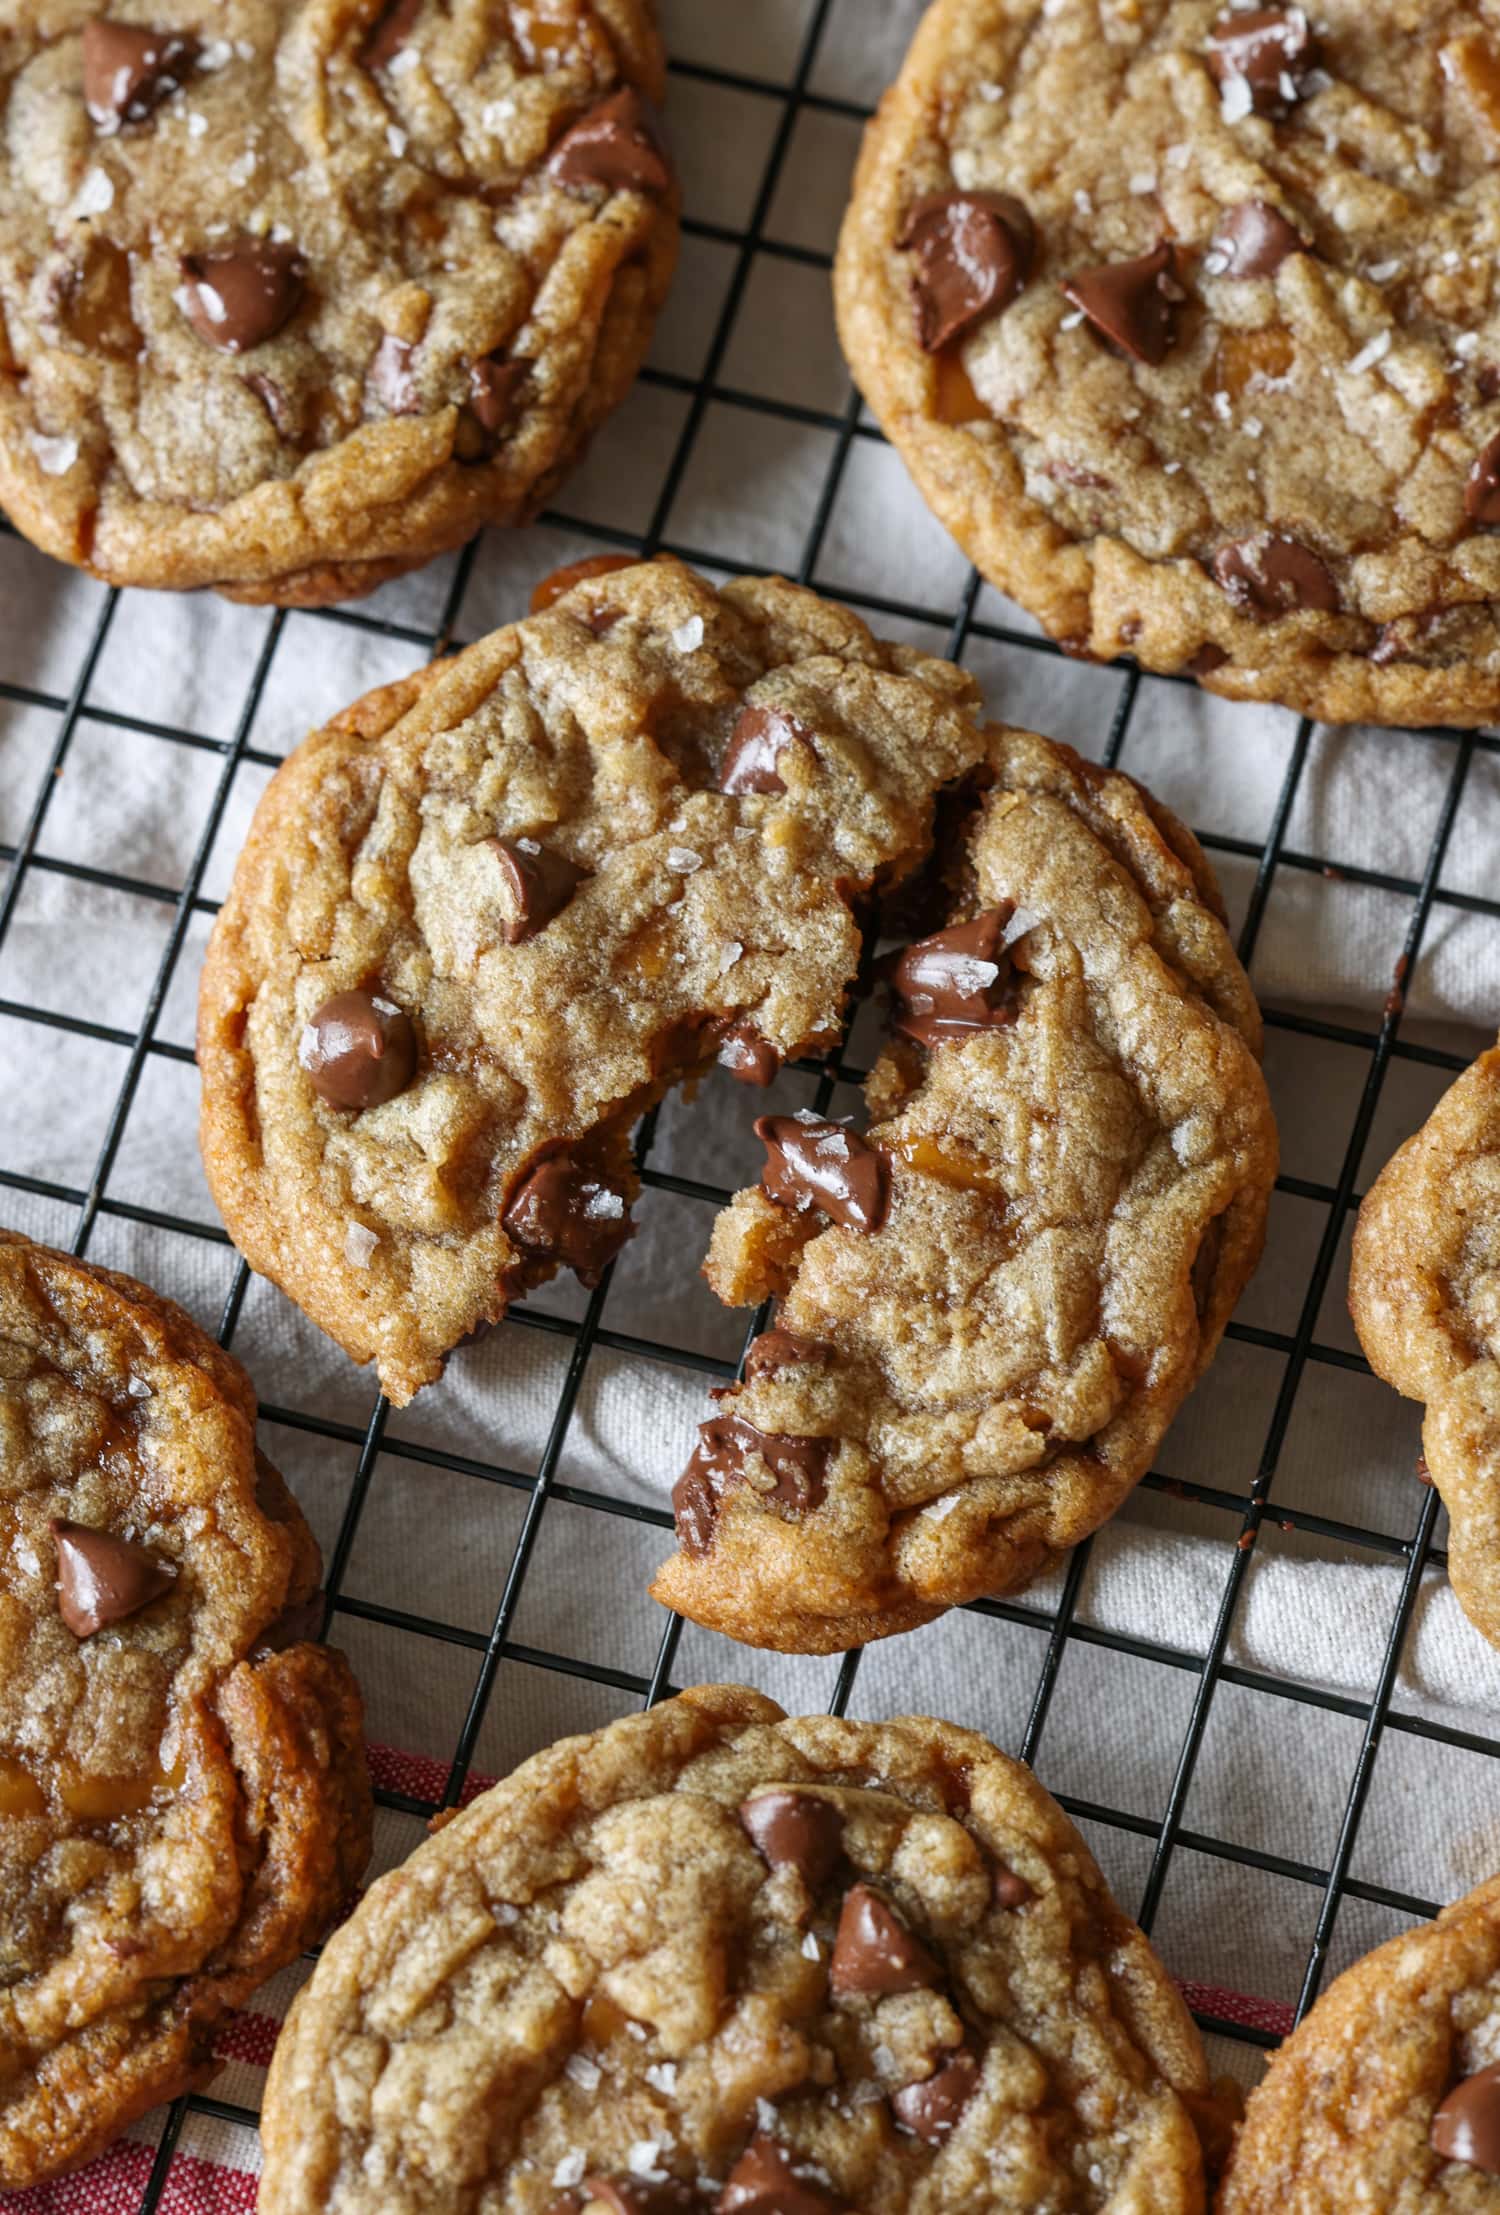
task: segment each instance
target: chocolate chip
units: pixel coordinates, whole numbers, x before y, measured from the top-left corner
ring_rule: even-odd
[[[1177,312],[1187,297],[1178,272],[1176,250],[1170,242],[1163,242],[1144,256],[1079,272],[1063,281],[1061,289],[1105,340],[1126,356],[1151,366],[1160,365],[1177,339]]]
[[[1207,641],[1191,656],[1186,665],[1189,672],[1197,678],[1207,677],[1226,665],[1231,657],[1213,641]]]
[[[844,1899],[830,1965],[830,1988],[836,1996],[880,1996],[936,1987],[944,1980],[941,1966],[874,1888],[863,1882],[853,1885]]]
[[[777,767],[782,754],[793,744],[810,745],[812,733],[797,717],[779,708],[748,705],[741,710],[733,727],[720,768],[719,789],[726,794],[781,793],[787,789]]]
[[[766,1147],[767,1162],[760,1182],[771,1199],[801,1212],[817,1207],[837,1224],[866,1234],[878,1230],[885,1218],[889,1201],[889,1169],[884,1157],[862,1139],[835,1122],[812,1116],[772,1116],[757,1118],[753,1128]]]
[[[980,2068],[974,2054],[961,2050],[926,2079],[898,2090],[891,2097],[890,2104],[897,2121],[927,2144],[939,2144],[950,2135],[976,2089]]]
[[[421,0],[389,0],[376,17],[372,28],[359,50],[358,60],[367,72],[386,67],[405,46],[420,8]]]
[[[614,2177],[591,2175],[584,2179],[582,2206],[594,2202],[610,2210],[610,2215],[676,2215],[676,2211],[693,2209],[702,2205],[686,2183],[672,2177],[650,2181],[631,2177]]]
[[[315,1642],[321,1638],[326,1607],[326,1594],[320,1590],[299,1602],[290,1604],[257,1637],[250,1650],[252,1659],[261,1659],[300,1643]]]
[[[1211,243],[1211,253],[1224,259],[1225,269],[1213,273],[1241,279],[1270,277],[1290,255],[1309,251],[1308,243],[1280,211],[1260,199],[1242,202],[1226,212]]]
[[[1496,433],[1480,451],[1470,469],[1464,493],[1464,512],[1471,520],[1485,524],[1500,524],[1500,433]]]
[[[1005,928],[1014,910],[1009,904],[988,909],[969,922],[955,925],[909,946],[894,966],[893,981],[900,1003],[893,1027],[929,1047],[1013,1021],[1018,1010],[1012,968],[1004,943]]]
[[[559,852],[528,836],[514,839],[494,837],[483,842],[496,857],[515,914],[502,925],[505,942],[513,946],[531,938],[569,903],[577,887],[590,873]]]
[[[1466,2164],[1485,2173],[1500,2176],[1500,2065],[1492,2065],[1460,2082],[1435,2110],[1430,2130],[1430,2143],[1441,2159]]]
[[[782,1057],[776,1048],[763,1038],[747,1018],[733,1024],[722,1040],[717,1057],[720,1064],[731,1072],[739,1081],[764,1087],[773,1082],[782,1065]]]
[[[295,429],[295,418],[289,398],[283,387],[263,372],[247,371],[240,381],[259,401],[277,432],[282,437],[291,437]]]
[[[913,284],[920,345],[934,353],[1010,304],[1025,284],[1033,261],[1035,234],[1029,213],[1018,199],[1003,193],[955,191],[928,195],[910,207],[898,237],[898,245],[913,252],[917,268]]]
[[[1283,117],[1304,94],[1304,79],[1318,61],[1318,49],[1304,12],[1298,8],[1230,12],[1219,17],[1210,31],[1206,52],[1210,72],[1221,86],[1236,80],[1244,83],[1254,112],[1271,117]]]
[[[319,1097],[331,1106],[358,1111],[391,1101],[411,1083],[417,1060],[416,1039],[408,1016],[392,1002],[367,991],[339,992],[319,1006],[302,1032],[298,1058]]]
[[[1026,1880],[1013,1871],[998,1863],[992,1869],[992,1894],[995,1905],[1005,1911],[1012,1911],[1026,1904],[1033,1896],[1033,1889]]]
[[[766,2132],[757,2132],[730,2173],[716,2204],[715,2215],[847,2215],[848,2202],[826,2185],[809,2163],[802,2162]]]
[[[777,1788],[748,1797],[739,1807],[739,1818],[749,1838],[772,1868],[794,1867],[809,1889],[815,1891],[830,1877],[842,1854],[843,1820],[838,1808],[827,1800],[790,1788]]]
[[[833,1349],[828,1345],[781,1328],[774,1328],[758,1335],[752,1342],[745,1357],[743,1372],[746,1381],[774,1375],[791,1366],[807,1364],[827,1365],[833,1357]]]
[[[793,1434],[768,1434],[744,1417],[724,1414],[700,1425],[698,1444],[673,1491],[674,1514],[680,1540],[688,1552],[702,1555],[711,1544],[723,1497],[731,1489],[747,1480],[747,1458],[757,1454],[774,1480],[762,1494],[801,1515],[813,1511],[825,1498],[827,1465],[837,1442],[832,1438]]]
[[[80,1640],[130,1617],[169,1590],[175,1580],[175,1569],[161,1562],[142,1545],[75,1522],[56,1519],[51,1526],[55,1544],[60,1616],[66,1628]]]
[[[421,404],[412,365],[417,351],[416,345],[387,332],[382,338],[370,363],[366,381],[368,391],[377,402],[393,415],[421,413]]]
[[[531,591],[528,610],[534,615],[544,612],[557,600],[580,583],[638,565],[640,557],[634,554],[600,554],[565,565],[543,577]]]
[[[649,102],[633,88],[627,87],[605,98],[566,131],[549,155],[548,168],[555,181],[568,189],[598,187],[663,195],[671,188],[672,175],[660,122]]]
[[[603,1270],[635,1232],[623,1197],[564,1150],[541,1161],[519,1182],[502,1218],[505,1229],[516,1245],[572,1268],[586,1286],[596,1283]]]
[[[85,23],[82,35],[84,101],[93,123],[107,131],[145,120],[158,105],[182,84],[201,51],[194,37],[96,19]]]
[[[530,359],[513,359],[490,355],[471,363],[469,371],[469,410],[488,438],[497,443],[513,425],[518,411],[519,396],[532,367]]]
[[[306,264],[292,244],[250,241],[229,251],[183,256],[181,267],[185,282],[180,301],[188,321],[199,338],[221,350],[235,354],[249,351],[276,335],[295,314],[303,298]]]
[[[1268,621],[1302,610],[1333,612],[1339,608],[1339,595],[1332,576],[1319,557],[1299,541],[1279,533],[1265,531],[1252,538],[1227,544],[1213,557],[1212,570],[1214,578],[1237,608],[1256,621]]]

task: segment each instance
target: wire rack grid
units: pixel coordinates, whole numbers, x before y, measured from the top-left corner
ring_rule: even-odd
[[[1184,1677],[1190,1689],[1164,1802],[1151,1813],[1075,1791],[1058,1795],[1095,1840],[1138,1840],[1145,1873],[1128,1905],[1152,1929],[1177,1857],[1188,1851],[1281,1879],[1315,1900],[1295,2011],[1310,2006],[1325,1975],[1340,1908],[1357,1898],[1403,1919],[1431,1916],[1436,1901],[1354,1873],[1355,1845],[1383,1744],[1403,1733],[1467,1755],[1500,1756],[1500,1740],[1395,1705],[1396,1674],[1425,1570],[1443,1564],[1436,1493],[1412,1487],[1409,1527],[1397,1533],[1271,1503],[1297,1401],[1330,1369],[1365,1370],[1358,1353],[1318,1335],[1385,1078],[1398,1062],[1425,1066],[1444,1082],[1465,1057],[1403,1036],[1404,990],[1437,906],[1500,917],[1500,903],[1445,888],[1440,874],[1475,758],[1497,747],[1488,734],[1419,733],[1443,761],[1444,791],[1420,872],[1396,875],[1294,847],[1288,833],[1315,732],[1298,726],[1263,838],[1204,834],[1210,852],[1248,872],[1238,946],[1251,964],[1270,904],[1297,873],[1320,873],[1394,896],[1404,918],[1392,955],[1395,987],[1376,1025],[1331,1021],[1288,1006],[1266,1009],[1269,1032],[1320,1040],[1353,1056],[1361,1070],[1335,1175],[1282,1177],[1279,1191],[1322,1212],[1291,1328],[1232,1322],[1228,1336],[1280,1366],[1249,1484],[1229,1487],[1154,1474],[1144,1481],[1169,1515],[1183,1499],[1220,1520],[1226,1563],[1209,1639],[1195,1652],[1079,1619],[1090,1544],[1073,1554],[1055,1606],[1029,1598],[977,1603],[971,1614],[1025,1634],[1003,1647],[1005,1668],[1028,1651],[1030,1685],[1011,1747],[1048,1778],[1048,1720],[1067,1657],[1088,1646]],[[662,1615],[652,1666],[642,1671],[520,1640],[516,1618],[546,1516],[559,1503],[584,1512],[605,1546],[615,1523],[670,1527],[666,1506],[563,1480],[563,1454],[591,1361],[603,1350],[645,1364],[673,1364],[718,1382],[735,1363],[613,1326],[607,1277],[573,1316],[520,1305],[503,1328],[561,1338],[567,1359],[536,1468],[522,1471],[493,1460],[389,1434],[387,1403],[377,1398],[363,1429],[302,1406],[266,1405],[265,1423],[358,1457],[326,1568],[334,1635],[359,1623],[469,1653],[473,1671],[436,1792],[381,1785],[377,1798],[388,1813],[421,1820],[470,1790],[482,1727],[502,1671],[515,1665],[604,1687],[627,1703],[651,1703],[672,1692],[682,1624]],[[121,596],[102,594],[65,691],[0,681],[0,711],[35,709],[55,718],[55,732],[16,836],[1,848],[0,955],[28,879],[41,874],[159,904],[171,919],[139,1023],[127,1029],[82,1014],[0,995],[0,1018],[109,1044],[125,1056],[116,1092],[87,1181],[61,1182],[10,1165],[0,1124],[0,1192],[70,1210],[72,1248],[86,1254],[102,1221],[120,1220],[227,1247],[221,1227],[113,1194],[111,1176],[152,1063],[191,1063],[190,1049],[158,1033],[162,1011],[194,927],[215,911],[204,877],[237,772],[278,764],[251,736],[289,618],[270,616],[230,735],[215,737],[98,703],[90,694]],[[817,588],[828,526],[852,450],[880,439],[850,389],[841,408],[817,408],[731,382],[725,363],[757,269],[769,257],[826,277],[828,251],[778,234],[771,220],[797,131],[812,118],[853,132],[868,111],[864,100],[819,88],[819,63],[835,19],[869,0],[791,0],[779,19],[794,28],[784,82],[717,60],[676,60],[678,95],[731,96],[763,120],[748,219],[737,225],[687,218],[687,238],[722,255],[727,276],[695,376],[653,367],[644,381],[686,403],[645,527],[613,528],[561,509],[543,521],[582,542],[651,554],[663,547],[715,573],[756,569],[731,544],[691,544],[672,531],[673,512],[713,408],[737,409],[749,429],[792,423],[828,434],[827,464],[803,534],[796,576]],[[1228,1650],[1250,1565],[1271,1517],[1278,1525],[1395,1562],[1401,1575],[1377,1679],[1358,1699],[1234,1664]],[[361,1520],[385,1473],[399,1459],[504,1488],[521,1499],[520,1523],[487,1631],[361,1597],[348,1580]],[[1293,1737],[1308,1709],[1345,1718],[1357,1744],[1330,1851],[1317,1863],[1191,1826],[1189,1797],[1215,1703],[1231,1687],[1254,1696],[1271,1729]],[[92,725],[202,752],[217,766],[189,865],[172,887],[48,851],[49,810],[80,733]],[[1024,658],[1057,654],[1019,618],[983,614],[980,579],[971,571],[948,608],[825,585],[873,619],[940,629],[955,660],[984,643]],[[403,643],[417,658],[454,642],[476,552],[472,546],[457,560],[435,620],[415,625],[352,605],[297,619]],[[253,2128],[252,2109],[208,2094],[177,2103],[163,2119],[137,2205],[147,2215],[165,2203],[186,2118],[195,2114]],[[728,1189],[659,1166],[654,1114],[638,1134],[644,1209],[662,1192],[718,1207]],[[1104,761],[1129,766],[1143,678],[1122,664],[1112,711],[1093,748]],[[1277,2027],[1218,2015],[1210,2002],[1196,2010],[1206,2032],[1253,2048],[1274,2045]],[[809,1070],[819,1108],[863,1071],[838,1055]],[[219,1335],[233,1342],[250,1278],[237,1262],[223,1306]],[[851,1651],[832,1677],[832,1709],[855,1702],[863,1656]],[[737,1653],[739,1673],[756,1682],[761,1656]]]

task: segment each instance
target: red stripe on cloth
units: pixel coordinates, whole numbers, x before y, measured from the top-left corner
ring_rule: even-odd
[[[281,2026],[279,2019],[263,2013],[251,2011],[232,2015],[221,2027],[215,2040],[214,2050],[216,2058],[222,2061],[243,2064],[264,2070],[268,2068]]]
[[[137,2215],[154,2159],[154,2149],[135,2142],[121,2142],[87,2167],[67,2177],[2,2197],[5,2208],[15,2215]],[[161,2215],[254,2215],[259,2181],[256,2175],[179,2151],[173,2160],[159,2205]]]
[[[1226,2021],[1270,2033],[1280,2038],[1289,2035],[1294,2025],[1294,2009],[1287,2004],[1185,1979],[1176,1979],[1179,1989],[1191,2009]]]
[[[426,1756],[373,1742],[367,1748],[368,1767],[373,1782],[377,1787],[434,1803],[442,1799],[449,1777],[449,1765]],[[459,1803],[465,1806],[497,1780],[493,1777],[471,1772],[466,1779]]]

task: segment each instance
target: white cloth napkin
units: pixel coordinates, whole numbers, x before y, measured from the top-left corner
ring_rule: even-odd
[[[235,1272],[198,1166],[191,1042],[201,946],[270,766],[326,713],[425,659],[458,570],[451,557],[337,618],[296,612],[280,628],[239,766],[220,784],[274,618],[207,597],[124,594],[107,617],[103,589],[0,536],[0,679],[28,697],[0,702],[0,842],[21,837],[89,653],[88,682],[0,957],[0,1168],[36,1186],[0,1185],[0,1219],[61,1244],[72,1242],[174,922],[177,898],[223,805],[87,1250],[158,1285],[215,1327]],[[1322,728],[1310,733],[1253,954],[1253,979],[1270,1010],[1333,1019],[1335,1039],[1272,1024],[1267,1059],[1292,1189],[1277,1195],[1266,1261],[1218,1361],[1163,1446],[1160,1473],[1239,1502],[1260,1465],[1414,898],[1456,774],[1467,776],[1399,1033],[1438,1057],[1395,1056],[1386,1072],[1358,1190],[1490,1035],[1500,1006],[1500,922],[1463,902],[1488,896],[1500,832],[1500,763],[1484,741]],[[1274,2027],[1296,2000],[1401,1587],[1424,1492],[1415,1479],[1419,1413],[1351,1365],[1342,1238],[1276,1466],[1271,1509],[1250,1561],[1154,1930],[1171,1967],[1193,1986],[1251,1998]],[[941,651],[968,571],[882,443],[854,437],[821,532],[818,512],[848,399],[821,268],[776,248],[830,249],[859,127],[838,103],[871,101],[896,65],[915,16],[913,1],[835,0],[793,131],[662,536],[708,560],[809,572],[830,593],[915,607],[933,620],[871,616],[876,625]],[[389,1420],[343,1587],[347,1600],[437,1621],[435,1637],[345,1613],[336,1629],[361,1671],[385,1775],[430,1792],[456,1742],[529,1499],[527,1489],[403,1454],[405,1446],[524,1476],[538,1468],[573,1347],[569,1335],[515,1321],[453,1360],[444,1381]],[[1042,1781],[1091,1810],[1083,1827],[1127,1907],[1138,1905],[1241,1527],[1239,1510],[1144,1490],[1094,1545],[1035,1758]],[[1435,1570],[1423,1578],[1332,1944],[1335,1969],[1401,1924],[1400,1898],[1443,1902],[1500,1866],[1493,1768],[1500,1667]],[[474,1758],[485,1775],[637,1704],[667,1622],[643,1589],[667,1542],[656,1526],[563,1496],[547,1505]],[[519,615],[536,576],[616,535],[648,532],[740,261],[734,243],[694,235],[645,380],[558,500],[568,522],[484,539],[455,613],[460,639]],[[1299,734],[1296,719],[1142,679],[1121,759],[1209,838],[1235,918],[1244,917]],[[808,0],[703,8],[672,0],[667,27],[679,57],[737,73],[737,84],[677,73],[671,113],[693,216],[728,233],[750,224],[784,109],[755,85],[785,83],[813,14]],[[268,1409],[263,1439],[332,1550],[376,1389],[276,1291],[253,1280],[233,1337]],[[868,1651],[852,1694],[855,1712],[937,1711],[1021,1745],[1061,1578],[999,1617],[968,1613]],[[591,1353],[556,1469],[562,1492],[663,1508],[713,1381],[700,1368],[602,1344]],[[712,1208],[655,1188],[609,1290],[603,1332],[733,1363],[747,1319],[721,1310],[698,1279]],[[965,647],[994,712],[1101,753],[1127,676],[977,633]],[[650,1167],[731,1187],[758,1171],[747,1093],[719,1077],[663,1110]],[[741,1677],[797,1707],[827,1703],[839,1665],[762,1656],[688,1627],[672,1666],[674,1682]],[[206,2160],[254,2167],[247,2134],[197,2119],[183,2143]],[[1389,1550],[1279,1527],[1292,1509],[1384,1534]],[[383,1862],[410,1850],[420,1826],[390,1811],[380,1820]],[[978,623],[1035,635],[1029,620],[985,590]],[[540,1315],[577,1319],[584,1296],[558,1284],[530,1303]],[[227,2096],[252,2099],[259,2063],[240,2057]],[[347,1444],[296,1427],[299,1413],[348,1426]],[[1253,2050],[1215,2041],[1219,2064],[1253,2074]],[[801,1105],[813,1080],[791,1073],[771,1104]],[[1268,1871],[1225,1857],[1223,1844],[1280,1858]],[[1102,1629],[1173,1658],[1097,1644]],[[52,1028],[20,1006],[82,1021]]]

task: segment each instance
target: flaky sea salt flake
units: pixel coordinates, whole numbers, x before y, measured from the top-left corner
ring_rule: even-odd
[[[43,473],[49,476],[61,476],[67,473],[78,459],[79,445],[76,438],[67,434],[52,436],[38,432],[31,432],[29,442]]]
[[[1346,366],[1351,374],[1360,374],[1374,367],[1389,352],[1392,341],[1392,333],[1388,329],[1379,333],[1362,348]]]
[[[702,646],[704,635],[704,623],[701,616],[693,615],[686,620],[671,633],[671,644],[676,651],[684,654],[694,652]]]
[[[369,1267],[374,1252],[379,1243],[378,1235],[356,1221],[351,1220],[346,1227],[344,1246],[345,1259],[353,1266],[364,1269]]]

